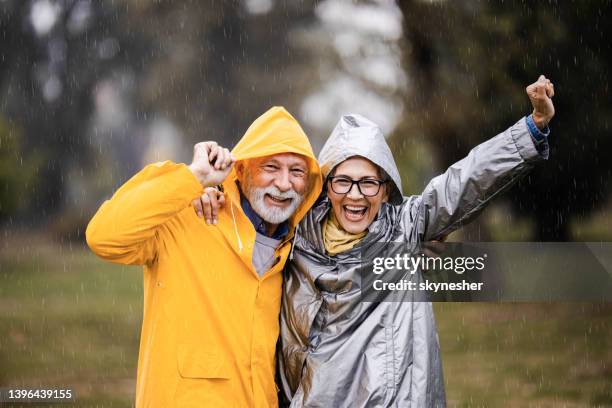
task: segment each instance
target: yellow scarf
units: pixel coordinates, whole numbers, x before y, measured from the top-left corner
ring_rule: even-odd
[[[341,227],[334,214],[333,209],[330,209],[323,228],[323,235],[325,248],[329,255],[334,255],[351,249],[367,235],[368,231],[366,230],[358,234],[352,234],[346,231]]]

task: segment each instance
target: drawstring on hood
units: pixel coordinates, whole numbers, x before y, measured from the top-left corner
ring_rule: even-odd
[[[243,246],[242,241],[239,234],[235,216],[234,212],[234,208],[233,201],[230,201],[230,207],[233,221],[234,231],[235,229],[235,234],[237,238],[237,242],[239,251],[239,253],[242,252]]]
[[[296,227],[295,235],[293,239],[292,240],[292,245],[291,250],[289,256],[289,260],[293,260],[293,254],[295,246],[295,242],[299,233],[300,224],[299,226],[299,223]]]

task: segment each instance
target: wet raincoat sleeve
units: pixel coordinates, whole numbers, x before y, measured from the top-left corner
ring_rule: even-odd
[[[189,206],[192,200],[202,194],[203,188],[186,165],[167,161],[149,165],[129,180],[115,193],[111,199],[104,202],[90,222],[86,231],[86,240],[92,251],[102,258],[116,263],[140,265],[149,264],[156,261],[159,236],[159,227],[182,210]]]
[[[432,179],[421,195],[414,198],[410,206],[410,219],[417,222],[418,233],[423,241],[438,239],[468,223],[495,197],[510,187],[522,176],[532,168],[534,163],[548,158],[548,144],[537,150],[528,128],[526,119],[522,118],[513,126],[489,140],[473,148],[466,157],[449,167],[445,173]]]

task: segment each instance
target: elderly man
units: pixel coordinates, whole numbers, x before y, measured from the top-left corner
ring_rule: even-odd
[[[144,312],[138,368],[136,403],[137,407],[238,406],[268,407],[277,405],[277,393],[274,381],[275,348],[279,332],[279,313],[281,294],[281,272],[289,253],[294,229],[321,192],[320,170],[307,137],[295,119],[284,108],[271,108],[253,123],[231,153],[213,142],[195,144],[192,165],[165,162],[149,165],[122,186],[111,199],[103,204],[89,224],[86,234],[88,245],[97,255],[112,262],[144,265]],[[227,203],[214,219],[203,222],[190,207],[191,200],[202,195],[205,187],[222,185]]]

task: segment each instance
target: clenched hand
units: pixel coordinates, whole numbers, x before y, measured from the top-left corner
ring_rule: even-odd
[[[236,160],[229,150],[220,146],[214,141],[197,143],[194,147],[194,153],[192,162],[189,166],[189,168],[204,188],[221,184],[229,174]]]
[[[555,114],[555,109],[551,98],[554,96],[554,86],[552,82],[543,75],[541,75],[536,82],[526,87],[526,92],[532,104],[534,110],[532,114],[534,122],[539,129],[544,129]]]

